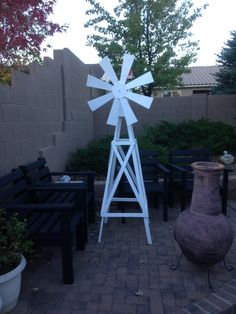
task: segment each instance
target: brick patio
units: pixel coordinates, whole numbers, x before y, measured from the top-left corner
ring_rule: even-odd
[[[162,222],[162,209],[157,209],[153,208],[150,211],[151,231],[154,245],[147,245],[143,223],[142,219],[127,219],[125,224],[121,223],[120,219],[110,219],[104,228],[102,243],[98,243],[98,224],[89,226],[89,240],[85,251],[74,251],[75,284],[71,285],[63,285],[61,275],[60,251],[56,248],[49,251],[28,266],[23,274],[22,289],[19,301],[12,314],[107,314],[133,313],[142,314],[194,313],[198,314],[217,313],[236,313],[236,271],[228,272],[222,262],[210,268],[210,276],[214,291],[209,289],[207,279],[207,270],[203,267],[196,266],[183,258],[178,269],[174,271],[170,270],[170,266],[176,263],[180,253],[179,246],[174,242],[173,229],[176,218],[180,211],[178,208],[169,209],[169,222]],[[236,209],[236,202],[230,202],[232,207],[228,208],[228,217],[236,230]],[[235,241],[226,259],[236,268],[236,245]]]

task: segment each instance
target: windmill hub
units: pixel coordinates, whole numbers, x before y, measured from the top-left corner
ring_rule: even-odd
[[[118,83],[114,85],[112,90],[114,97],[120,99],[125,97],[127,93],[127,90],[124,84]]]

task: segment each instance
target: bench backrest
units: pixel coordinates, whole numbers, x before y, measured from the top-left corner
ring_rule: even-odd
[[[34,183],[41,184],[50,183],[53,181],[51,176],[50,171],[47,165],[46,159],[40,157],[35,161],[28,164],[19,166],[19,167],[23,172],[25,177],[28,184],[36,184]],[[51,192],[45,191],[36,191],[38,192],[34,192],[34,197],[37,202],[40,202],[47,201],[47,199],[51,194]]]
[[[158,181],[163,174],[164,173],[160,172],[157,166],[159,162],[158,160],[158,156],[157,152],[148,150],[141,150],[140,153],[140,157],[142,170],[144,181],[147,180]]]
[[[211,154],[209,149],[203,148],[198,148],[200,149],[179,150],[170,150],[169,155],[169,163],[172,164],[178,165],[188,170],[192,170],[191,164],[194,162],[205,161],[211,161]]]
[[[20,168],[23,172],[25,175],[28,184],[36,183],[48,183],[52,182],[52,178],[50,174],[49,168],[47,167],[46,160],[45,158],[38,158],[37,160],[29,164],[20,166]]]
[[[30,195],[26,189],[27,184],[23,173],[22,170],[18,169],[0,178],[0,205],[3,206],[6,204],[12,203],[16,204],[25,203],[29,201],[30,197]]]

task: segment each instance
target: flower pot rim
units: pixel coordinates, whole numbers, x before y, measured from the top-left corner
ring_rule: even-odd
[[[26,260],[22,254],[18,254],[22,257],[21,258],[20,262],[17,267],[10,271],[2,275],[0,275],[0,284],[12,279],[13,278],[19,273],[23,271],[27,263]]]
[[[223,170],[225,167],[225,166],[219,163],[215,162],[199,161],[200,162],[195,162],[191,164],[192,168],[196,170],[200,170],[208,172],[219,171]]]

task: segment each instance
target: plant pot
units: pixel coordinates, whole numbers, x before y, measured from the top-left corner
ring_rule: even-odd
[[[23,255],[21,255],[21,260],[19,264],[16,268],[9,272],[5,274],[0,276],[0,295],[2,303],[2,309],[0,306],[0,314],[7,313],[12,310],[15,306],[18,300],[21,284],[21,273],[24,269],[26,265],[26,261]]]
[[[210,266],[224,259],[232,244],[233,240],[233,230],[229,220],[221,211],[221,202],[219,186],[219,179],[224,167],[223,165],[211,162],[197,162],[192,164],[194,172],[194,185],[191,205],[189,210],[183,211],[179,216],[176,222],[174,233],[176,240],[180,246],[183,253],[190,261]]]

